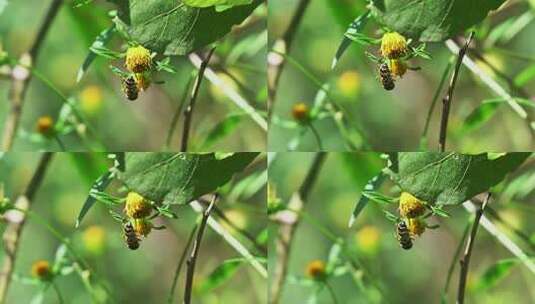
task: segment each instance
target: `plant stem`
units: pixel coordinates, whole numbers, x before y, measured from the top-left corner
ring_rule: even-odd
[[[186,244],[179,259],[175,272],[172,285],[168,299],[169,304],[173,303],[174,296],[179,276],[180,273],[185,260],[189,249],[194,238],[198,225],[195,225],[191,231],[190,233]]]
[[[196,263],[202,239],[207,222],[211,212],[218,198],[218,194],[215,194],[212,199],[211,203],[204,211],[196,238],[193,244],[193,247],[190,256],[187,261],[187,271],[185,287],[184,296],[184,304],[191,304],[191,296],[193,288],[193,283],[195,268]]]
[[[445,284],[443,290],[443,297],[447,294],[455,266],[457,261],[458,260],[462,250],[462,245],[464,244],[469,232],[470,232],[471,221],[466,225],[461,238],[453,256],[449,267],[447,276]]]
[[[20,244],[20,238],[27,218],[24,214],[20,222],[10,222],[7,227],[3,235],[4,246],[5,252],[5,256],[1,271],[0,282],[0,304],[5,303],[9,286],[12,278],[17,255],[18,248]],[[52,158],[53,154],[49,152],[42,154],[37,167],[30,181],[23,194],[18,197],[15,203],[26,201],[27,205],[26,209],[30,208],[35,195],[42,183]]]
[[[317,130],[313,125],[312,123],[307,123],[308,127],[309,127],[313,134],[315,139],[318,146],[319,151],[323,151],[323,147],[321,138]]]
[[[199,91],[202,81],[205,70],[209,63],[211,57],[215,50],[215,47],[211,48],[206,57],[203,61],[199,69],[195,82],[193,86],[192,91],[190,102],[184,112],[185,117],[182,136],[181,147],[180,151],[185,152],[187,151],[188,145],[189,136],[193,113],[194,108]]]
[[[326,280],[324,283],[324,284],[329,292],[330,296],[331,296],[332,302],[333,304],[337,304],[338,302],[336,298],[336,295],[333,288],[332,287]]]
[[[476,32],[472,31],[469,36],[463,48],[459,51],[453,75],[452,76],[447,94],[443,99],[443,107],[441,123],[440,127],[439,148],[441,152],[445,151],[447,128],[451,104],[456,83],[458,78],[461,65],[464,57],[475,33]]]
[[[479,225],[480,220],[487,205],[490,198],[490,191],[486,196],[484,201],[480,208],[478,208],[475,214],[475,218],[471,230],[462,259],[460,261],[460,275],[458,291],[457,296],[457,304],[463,304],[464,302],[465,291],[469,265],[472,252],[475,241],[475,239]]]
[[[194,79],[193,74],[192,76],[189,80],[181,97],[180,100],[179,104],[172,118],[170,128],[169,126],[168,132],[166,138],[166,148],[169,149],[170,147],[172,138],[181,113],[182,113],[183,107],[187,98],[188,93],[192,85]]]
[[[322,167],[327,155],[323,152],[318,152],[315,155],[304,181],[297,192],[293,194],[291,199],[287,207],[293,210],[287,212],[296,213],[292,218],[286,212],[284,221],[280,219],[280,223],[277,237],[275,241],[275,255],[277,263],[273,272],[273,277],[269,292],[268,303],[273,304],[279,303],[281,296],[288,269],[288,265],[292,242],[294,235],[300,219],[298,213],[303,209],[309,195]]]
[[[54,282],[50,283],[52,284],[53,288],[55,291],[58,298],[59,303],[61,304],[65,303],[62,295],[56,283]]]
[[[278,55],[272,51],[268,55],[268,69],[267,73],[268,81],[268,115],[271,117],[276,96],[279,82],[286,60],[283,56]],[[277,39],[274,44],[274,51],[289,54],[294,40],[295,35],[307,8],[311,0],[300,0],[288,27],[281,38]],[[270,58],[277,58],[271,61]]]
[[[10,110],[5,122],[2,143],[2,150],[6,151],[11,150],[14,140],[17,134],[18,127],[20,123],[25,96],[27,91],[29,82],[31,78],[31,73],[23,76],[12,74],[12,81],[10,89],[9,97],[11,105]],[[53,0],[45,16],[44,20],[32,45],[28,53],[21,56],[29,61],[29,62],[34,61],[33,66],[40,52],[42,44],[47,33],[63,2],[62,0]],[[27,69],[19,65],[14,68],[14,71],[27,71]]]

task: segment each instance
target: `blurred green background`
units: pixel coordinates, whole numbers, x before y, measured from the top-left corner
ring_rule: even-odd
[[[346,243],[348,258],[362,267],[339,276],[329,278],[328,282],[332,287],[339,303],[440,303],[442,291],[452,259],[470,215],[461,205],[444,209],[451,214],[450,218],[430,218],[429,224],[441,224],[437,230],[426,230],[423,235],[415,240],[413,248],[406,251],[401,249],[395,235],[395,224],[384,217],[383,208],[396,214],[396,206],[386,206],[370,202],[357,219],[353,227],[348,228],[348,223],[354,207],[367,181],[377,174],[385,164],[379,153],[329,153],[304,207],[304,212],[294,238],[288,268],[288,277],[282,297],[282,303],[307,303],[317,286],[305,273],[310,262],[317,260],[327,263],[330,249],[334,243],[322,230],[326,230]],[[466,303],[534,303],[535,293],[531,287],[535,279],[535,275],[517,260],[512,267],[495,276],[495,281],[484,281],[490,277],[483,274],[498,261],[515,257],[480,225],[476,238],[469,270],[466,298]],[[527,162],[494,189],[491,206],[505,222],[532,238],[529,245],[512,233],[508,226],[498,223],[498,227],[529,255],[534,256],[535,232],[533,197],[535,186],[535,174],[534,159],[530,158]],[[299,189],[313,158],[313,153],[279,153],[269,166],[270,187],[283,204],[288,203],[292,194]],[[276,222],[270,220],[270,240],[269,265],[272,272],[276,264],[273,242],[278,229]],[[446,303],[454,303],[459,279],[459,268],[456,260],[456,268],[452,276]],[[395,197],[399,196],[399,190],[388,180],[379,190],[383,194]],[[318,294],[317,303],[333,303],[327,289]]]
[[[176,75],[163,72],[155,73],[154,80],[165,81],[165,84],[154,84],[135,101],[131,102],[126,99],[121,88],[121,79],[108,68],[110,64],[124,69],[122,60],[111,61],[102,57],[96,59],[80,83],[76,82],[77,73],[97,35],[112,24],[107,12],[116,8],[107,1],[99,0],[76,8],[72,1],[65,1],[44,42],[35,68],[65,95],[74,98],[76,105],[93,126],[107,151],[158,151],[163,149],[173,115],[184,95],[188,81],[195,69],[186,56],[173,58],[171,63],[177,71]],[[264,112],[266,108],[265,58],[266,50],[266,24],[267,8],[262,4],[248,20],[220,42],[212,61],[211,67],[221,78],[226,86],[233,88],[259,112]],[[263,151],[266,146],[266,133],[226,96],[219,87],[204,80],[193,117],[190,151]],[[28,0],[24,1],[9,1],[0,17],[0,43],[12,58],[17,58],[29,49],[51,1]],[[56,120],[62,103],[60,98],[40,80],[34,77],[31,81],[23,112],[21,132],[13,148],[18,151],[59,150],[56,142],[35,136],[37,118],[46,114]],[[3,126],[9,107],[7,100],[10,80],[0,78],[0,126]],[[91,148],[91,142],[87,145],[72,134],[61,138],[69,151],[85,151]],[[106,46],[114,51],[124,51],[125,42],[116,34]],[[180,120],[173,138],[171,148],[178,149],[184,115],[180,115]],[[205,143],[206,139],[218,124],[226,122],[215,141]]]
[[[89,212],[78,229],[74,227],[76,218],[87,196],[95,177],[106,171],[106,160],[103,154],[61,153],[54,156],[43,183],[37,193],[31,209],[70,240],[75,248],[89,263],[91,267],[109,287],[118,303],[166,303],[177,263],[198,215],[187,205],[173,207],[179,218],[175,220],[157,218],[155,225],[164,224],[168,228],[164,230],[154,230],[144,239],[136,252],[127,249],[123,239],[122,224],[112,219],[105,205],[97,203]],[[232,181],[221,189],[222,199],[217,205],[227,218],[237,227],[260,239],[267,224],[265,209],[266,190],[265,185],[266,164],[265,155],[259,157],[242,173],[236,175]],[[265,303],[267,282],[247,263],[242,263],[237,272],[214,289],[203,291],[194,288],[193,303]],[[53,263],[55,251],[60,244],[40,223],[30,216],[23,231],[14,273],[21,277],[30,277],[33,263],[40,259]],[[40,153],[6,153],[0,160],[0,183],[4,183],[5,195],[13,201],[27,186],[39,158]],[[242,257],[221,237],[207,226],[198,257],[194,284],[200,286],[218,266],[228,259]],[[67,303],[91,303],[91,298],[77,274],[73,273],[67,276],[57,278],[56,282]],[[25,284],[20,280],[14,280],[9,290],[7,303],[30,303],[30,299],[38,292],[39,287]],[[261,252],[233,228],[222,224],[255,255],[262,256]],[[174,303],[180,303],[184,292],[185,265],[184,265],[176,290]],[[50,287],[43,303],[58,303],[54,291]],[[123,198],[125,193],[118,193],[118,183],[113,183],[107,192]],[[264,177],[264,182],[251,187],[250,177]],[[0,224],[1,233],[5,230],[6,223],[3,218]],[[0,250],[0,260],[4,258],[4,250]],[[97,285],[97,292],[104,293]]]
[[[297,31],[290,55],[312,75],[319,80],[330,85],[330,97],[343,108],[350,125],[362,135],[351,134],[358,141],[363,137],[373,151],[412,151],[418,149],[429,107],[451,54],[443,43],[432,43],[427,45],[427,50],[433,55],[433,60],[413,59],[409,65],[422,67],[420,71],[408,71],[404,77],[396,82],[396,90],[389,92],[385,91],[379,82],[376,64],[365,57],[365,51],[378,55],[378,46],[364,47],[354,42],[343,56],[335,69],[331,71],[331,63],[348,25],[365,10],[366,1],[337,0],[311,1]],[[535,79],[535,46],[533,38],[535,31],[535,6],[533,1],[512,0],[507,2],[476,28],[476,38],[472,45],[483,58],[517,84],[525,94],[519,92],[481,60],[476,60],[477,64],[514,96],[533,99]],[[485,151],[516,151],[533,149],[534,143],[525,121],[502,102],[497,108],[481,110],[484,114],[467,120],[470,115],[484,100],[496,98],[495,94],[467,69],[463,67],[455,92],[448,126],[447,149],[464,152]],[[292,120],[291,109],[296,102],[304,102],[311,107],[319,87],[293,64],[287,63],[282,74],[273,113],[284,120]],[[270,47],[286,30],[299,0],[276,0],[269,3],[269,43]],[[324,151],[345,151],[344,142],[331,118],[313,122],[323,142]],[[296,129],[289,129],[277,124],[271,126],[269,137],[269,151],[288,151],[287,145],[300,132]],[[439,100],[431,118],[427,147],[432,150],[438,149],[438,137],[442,104]],[[310,129],[301,140],[298,151],[316,151],[318,147]],[[372,18],[363,33],[374,38],[381,38],[379,27]],[[531,99],[525,109],[533,113]]]

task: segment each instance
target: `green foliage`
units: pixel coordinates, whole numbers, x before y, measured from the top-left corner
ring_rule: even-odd
[[[476,283],[475,290],[480,292],[485,291],[495,286],[511,272],[513,267],[520,261],[516,259],[504,259],[497,262],[486,270]]]
[[[154,202],[166,204],[185,204],[198,197],[213,191],[228,182],[234,174],[242,171],[259,153],[238,153],[218,159],[215,154],[160,153],[127,153],[126,158],[126,170],[121,178],[129,189]]]
[[[230,7],[235,6],[248,4],[252,3],[252,0],[183,0],[183,3],[190,6],[195,7],[199,7],[203,8],[204,7],[217,6],[222,5]]]
[[[225,261],[214,270],[202,283],[199,288],[199,292],[204,293],[208,292],[220,286],[230,279],[237,272],[239,268],[245,261],[245,259],[238,258],[236,259],[230,259]]]
[[[167,55],[183,55],[215,42],[230,32],[231,27],[244,21],[262,1],[256,0],[250,4],[237,6],[221,12],[216,11],[213,7],[199,8],[187,6],[184,2],[161,0],[112,0],[119,5],[119,18],[115,20],[118,30],[135,42],[153,51]]]
[[[418,198],[431,204],[444,205],[452,205],[459,204],[482,192],[486,191],[503,180],[508,173],[518,168],[531,153],[509,153],[501,155],[495,158],[485,154],[471,155],[452,153],[399,153],[399,169],[390,171],[392,179],[399,185],[402,190],[410,193]]]
[[[446,0],[422,0],[418,1],[410,0],[372,0],[372,10],[378,21],[386,26],[390,29],[398,32],[406,36],[423,41],[442,41],[480,22],[488,15],[489,11],[497,9],[505,0],[489,0],[485,1],[473,0],[460,1]]]
[[[218,123],[210,130],[205,139],[202,145],[202,150],[206,150],[210,148],[219,141],[233,133],[242,121],[244,115],[240,114],[232,114],[227,116],[224,120]]]

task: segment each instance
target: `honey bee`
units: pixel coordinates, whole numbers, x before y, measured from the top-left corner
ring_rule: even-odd
[[[136,81],[133,75],[123,79],[123,89],[126,96],[129,100],[136,100],[138,97],[139,89]]]
[[[124,238],[128,248],[131,250],[135,250],[139,248],[140,244],[140,240],[137,235],[135,231],[131,222],[127,221],[123,226]]]
[[[402,221],[399,221],[396,227],[396,230],[397,238],[399,242],[401,247],[406,250],[410,249],[413,245],[411,236],[405,221],[401,220]]]
[[[379,75],[381,79],[382,84],[385,90],[390,91],[394,89],[395,87],[394,79],[387,63],[381,63],[379,67]]]

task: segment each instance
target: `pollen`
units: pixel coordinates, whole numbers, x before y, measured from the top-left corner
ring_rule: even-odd
[[[392,32],[390,33],[385,33],[382,38],[381,48],[381,52],[383,56],[389,59],[398,59],[406,54],[408,50],[407,43],[405,37],[396,32]]]
[[[325,268],[325,264],[323,261],[319,260],[313,260],[307,264],[306,271],[306,275],[313,279],[317,280],[321,280],[325,278],[326,272]]]
[[[149,50],[140,45],[139,46],[129,47],[126,53],[126,60],[125,65],[128,70],[134,73],[142,73],[146,71],[149,71],[152,65],[152,58]]]
[[[138,236],[142,236],[146,237],[151,231],[153,227],[153,225],[149,220],[143,219],[135,219],[133,222],[133,226],[134,230]]]
[[[424,202],[415,197],[411,194],[407,192],[403,192],[400,197],[399,210],[400,215],[409,219],[418,217],[423,215],[425,211],[426,207]]]
[[[401,77],[405,74],[407,70],[407,66],[405,62],[399,59],[392,59],[394,60],[390,60],[390,68],[392,75],[399,77]]]
[[[424,220],[418,219],[409,219],[408,224],[408,229],[412,237],[413,236],[414,237],[419,236],[426,231],[426,224]]]
[[[47,280],[51,278],[52,274],[52,273],[49,262],[45,260],[38,260],[32,265],[32,269],[31,271],[33,276],[41,280]]]
[[[292,108],[292,116],[296,121],[303,122],[307,121],[309,118],[309,110],[308,106],[304,103],[300,102],[301,103],[296,103]]]
[[[37,120],[37,124],[36,126],[37,132],[43,135],[49,135],[52,133],[54,126],[54,120],[49,116],[42,116]]]
[[[130,218],[138,219],[146,217],[150,215],[152,211],[152,207],[151,203],[138,193],[134,192],[129,192],[126,198],[125,212]]]

